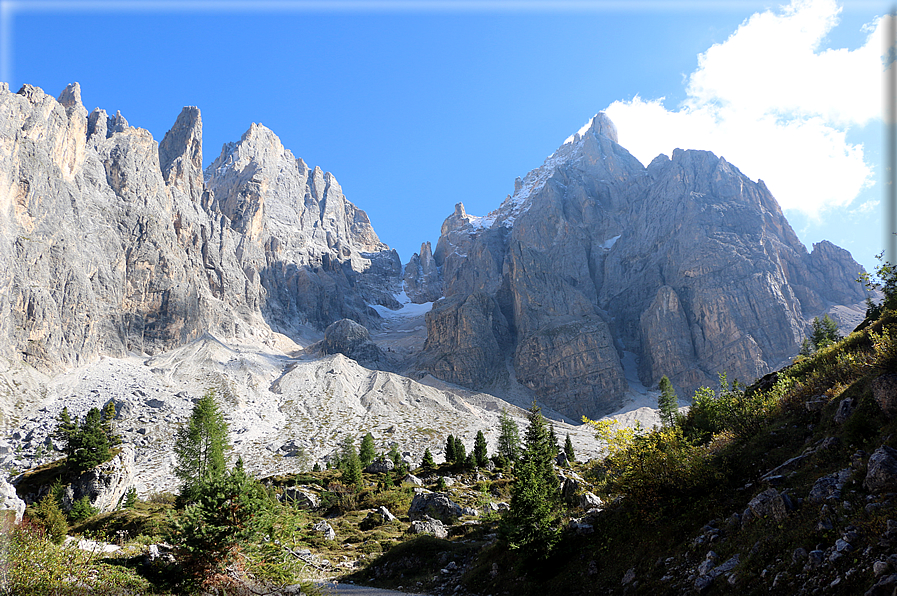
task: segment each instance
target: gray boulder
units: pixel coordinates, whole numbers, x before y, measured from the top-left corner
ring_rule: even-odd
[[[313,530],[323,534],[326,540],[334,540],[336,536],[334,529],[325,521],[321,521],[313,526]]]
[[[867,467],[867,473],[864,482],[864,486],[871,492],[876,493],[897,491],[897,450],[887,446],[881,446],[870,456]]]
[[[814,504],[821,504],[828,500],[840,501],[842,490],[850,476],[851,471],[849,468],[826,476],[820,477],[814,484],[807,498],[808,502]]]
[[[424,481],[415,475],[408,473],[402,480],[403,483],[410,484],[414,486],[420,487],[424,486]]]
[[[379,474],[391,472],[395,467],[394,463],[391,459],[384,457],[376,459],[363,470],[366,472]]]
[[[425,534],[444,539],[448,537],[448,532],[445,526],[440,520],[424,515],[419,519],[412,521],[409,530],[410,534],[418,535]]]
[[[785,496],[774,488],[770,488],[762,492],[752,499],[748,504],[748,508],[754,518],[769,518],[779,522],[783,521],[788,515],[789,506]]]
[[[424,518],[425,516],[434,518],[449,524],[461,517],[463,513],[461,507],[457,504],[453,502],[447,494],[442,493],[420,492],[414,496],[410,507],[408,513],[410,519],[415,520]]]
[[[295,487],[289,487],[284,489],[281,499],[285,503],[290,503],[297,507],[304,509],[315,509],[319,506],[320,502],[318,495],[311,491]]]

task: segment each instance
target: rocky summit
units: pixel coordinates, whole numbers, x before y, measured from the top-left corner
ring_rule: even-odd
[[[404,270],[413,300],[425,301],[438,291],[444,295],[427,317],[427,342],[418,366],[439,378],[473,388],[489,389],[510,378],[530,389],[539,401],[569,415],[598,417],[620,408],[628,388],[624,366],[628,353],[636,356],[638,380],[647,387],[655,387],[662,376],[668,376],[682,395],[715,382],[719,371],[748,383],[793,358],[808,330],[808,321],[830,311],[848,331],[862,319],[865,290],[856,280],[862,268],[847,251],[823,241],[808,252],[785,219],[781,209],[762,181],[753,182],[723,158],[705,151],[674,151],[672,157],[661,155],[645,167],[617,142],[616,126],[601,112],[583,133],[572,136],[539,168],[530,172],[496,210],[481,218],[467,214],[461,202],[444,222],[431,266],[427,245]]]
[[[501,409],[519,419],[535,398],[556,421],[608,415],[635,397],[654,406],[657,381],[666,374],[683,397],[702,384],[714,384],[718,372],[749,382],[795,356],[813,317],[831,312],[844,328],[854,326],[866,293],[855,281],[861,268],[846,251],[824,241],[806,251],[762,180],[754,183],[724,159],[704,151],[676,151],[645,166],[619,145],[615,125],[601,113],[536,169],[516,181],[513,192],[487,217],[471,216],[460,202],[444,223],[435,251],[427,241],[404,267],[397,253],[379,239],[364,211],[348,201],[334,176],[295,157],[270,129],[255,123],[204,170],[201,110],[186,106],[162,140],[99,108],[87,113],[76,82],[55,98],[28,84],[15,93],[0,82],[0,421],[21,449],[0,443],[0,466],[19,469],[46,459],[54,418],[66,404],[75,416],[115,400],[119,430],[135,448],[133,483],[143,492],[172,488],[170,439],[198,396],[211,387],[222,395],[233,443],[251,471],[273,473],[331,456],[344,432],[371,429],[382,448],[396,442],[417,460],[427,446],[437,454],[449,433],[471,440],[478,429],[494,440]],[[599,452],[590,431],[559,423],[559,434],[574,433],[584,454]]]

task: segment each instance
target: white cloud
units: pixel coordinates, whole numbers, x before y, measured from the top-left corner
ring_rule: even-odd
[[[796,209],[814,218],[828,207],[847,206],[871,181],[872,167],[864,161],[863,147],[846,141],[846,130],[852,126],[862,126],[881,116],[882,20],[872,23],[864,45],[856,49],[819,49],[827,34],[837,25],[840,9],[833,0],[796,0],[779,13],[767,12],[755,14],[724,42],[716,44],[698,57],[699,67],[687,80],[687,99],[675,110],[666,109],[664,99],[616,101],[605,110],[618,127],[620,143],[646,164],[660,153],[670,154],[674,148],[706,149],[724,157],[753,179],[762,178],[785,209]]]

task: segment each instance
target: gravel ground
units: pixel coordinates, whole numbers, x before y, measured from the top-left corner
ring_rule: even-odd
[[[420,593],[402,592],[375,588],[350,584],[331,582],[323,582],[317,585],[323,588],[325,594],[337,596],[347,595],[356,596],[427,596]]]

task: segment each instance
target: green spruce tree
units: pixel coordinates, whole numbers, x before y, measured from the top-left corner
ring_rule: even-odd
[[[361,488],[362,482],[362,469],[360,460],[355,446],[354,439],[351,435],[346,435],[343,442],[340,457],[339,468],[342,474],[342,480],[344,484],[356,487],[356,489]]]
[[[526,431],[522,456],[515,469],[515,481],[512,486],[510,507],[500,525],[502,535],[512,550],[518,550],[536,558],[546,558],[560,534],[557,525],[557,511],[559,500],[559,488],[552,461],[553,448],[550,442],[550,435],[539,407],[534,403],[529,412],[529,425]]]
[[[659,387],[661,394],[658,398],[659,415],[663,426],[667,427],[671,427],[676,424],[679,412],[678,399],[672,384],[664,374],[659,383]]]
[[[189,418],[178,430],[175,436],[174,449],[176,460],[174,473],[181,481],[181,500],[185,503],[191,503],[197,499],[203,485],[213,479],[218,478],[226,472],[225,452],[230,448],[228,441],[228,428],[222,412],[216,400],[216,393],[214,389],[210,389],[196,402]]]
[[[376,453],[373,435],[368,431],[363,438],[359,450],[359,457],[362,467],[366,467],[372,463],[376,457]]]
[[[553,458],[559,454],[561,450],[557,436],[555,430],[553,423],[549,423],[549,445],[551,449]]]
[[[448,463],[454,463],[456,460],[455,444],[456,445],[454,436],[450,434],[446,440],[445,451],[445,461]]]
[[[498,443],[498,454],[513,463],[519,458],[520,441],[518,425],[508,414],[505,410],[501,411],[500,423]]]
[[[569,432],[566,437],[564,448],[564,453],[568,462],[568,463],[572,464],[575,460],[575,453],[573,445],[571,439]]]
[[[482,430],[479,430],[476,436],[473,453],[475,461],[475,465],[478,467],[485,467],[488,463],[488,449],[486,440]]]
[[[421,466],[425,471],[429,472],[435,468],[435,462],[429,448],[426,448],[423,456]]]
[[[454,443],[454,453],[455,457],[453,461],[458,467],[462,467],[465,465],[467,456],[466,449],[462,442],[460,438],[455,438]]]

